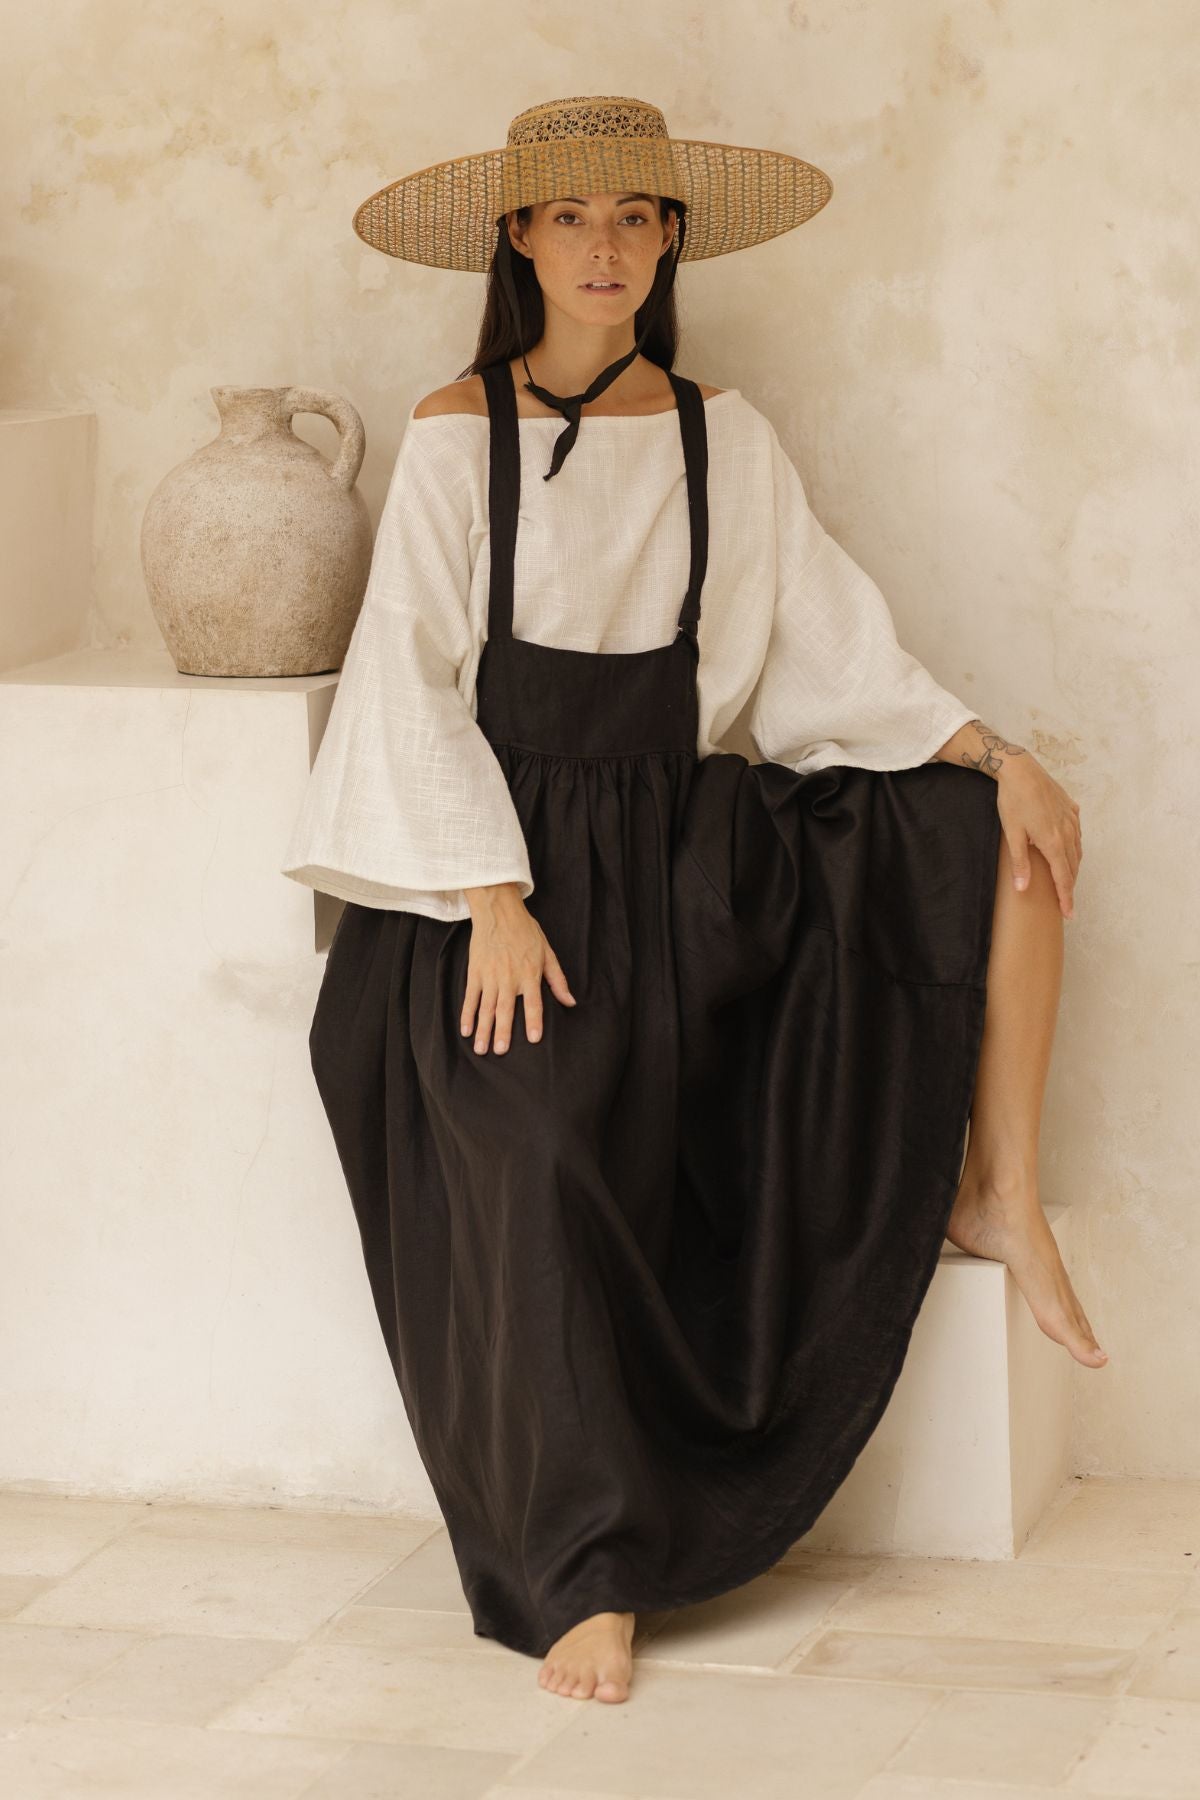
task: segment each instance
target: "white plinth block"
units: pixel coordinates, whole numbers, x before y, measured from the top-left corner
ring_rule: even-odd
[[[376,1321],[346,1186],[310,1070],[307,1037],[325,959],[315,948],[314,893],[278,873],[336,676],[258,681],[179,676],[165,649],[80,652],[0,676],[4,900],[2,1022],[6,1197],[0,1220],[0,1482],[87,1494],[408,1506],[438,1518]]]
[[[1066,1349],[1042,1332],[1005,1265],[961,1253],[947,1242],[912,1334],[906,1361],[887,1408],[853,1469],[802,1544],[809,1549],[1006,1560],[1015,1555],[1071,1471],[1068,1456],[1073,1360]],[[1065,1264],[1070,1267],[1070,1209],[1048,1203],[1044,1209]]]

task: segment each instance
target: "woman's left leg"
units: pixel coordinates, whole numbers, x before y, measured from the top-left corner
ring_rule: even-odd
[[[962,1250],[1008,1264],[1041,1329],[1087,1367],[1103,1367],[1106,1360],[1074,1291],[1039,1200],[1038,1137],[1061,986],[1064,924],[1049,863],[1032,845],[1030,883],[1023,893],[1014,889],[1007,842],[1001,835],[991,949],[987,974],[987,1004],[965,1161],[946,1236]]]

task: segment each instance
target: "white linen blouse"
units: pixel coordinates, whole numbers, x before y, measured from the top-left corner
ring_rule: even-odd
[[[469,413],[414,418],[410,410],[378,528],[368,583],[281,872],[292,879],[351,901],[450,921],[471,916],[463,888],[512,880],[526,898],[536,886],[520,824],[496,755],[475,721],[475,674],[487,632],[489,420]],[[900,646],[880,588],[820,525],[770,421],[735,388],[707,399],[709,551],[698,632],[699,758],[713,754],[749,699],[747,724],[758,755],[803,773],[839,764],[886,771],[925,763],[974,713]],[[521,488],[514,577],[514,636],[577,651],[637,652],[671,641],[687,583],[690,547],[685,467],[677,412],[644,416],[584,415],[576,446],[553,481],[543,481],[562,417],[520,418]]]

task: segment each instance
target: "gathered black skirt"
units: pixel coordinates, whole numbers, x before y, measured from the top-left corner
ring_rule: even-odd
[[[660,1611],[711,1597],[760,1574],[812,1525],[850,1471],[889,1401],[941,1248],[960,1172],[983,1027],[1000,830],[994,782],[980,772],[939,762],[883,773],[840,767],[805,775],[733,754],[571,758],[500,744],[496,750],[525,833],[537,885],[527,902],[562,964],[578,1005],[562,1005],[543,983],[544,1037],[529,1044],[519,1001],[509,1050],[480,1054],[460,1031],[471,924],[348,904],[331,948],[310,1035],[311,1062],[347,1182],[375,1306],[410,1425],[448,1529],[477,1634],[539,1656],[571,1625],[599,1610]]]

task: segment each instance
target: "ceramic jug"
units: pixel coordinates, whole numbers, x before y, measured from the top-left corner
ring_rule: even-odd
[[[365,592],[373,547],[368,509],[355,484],[365,450],[364,424],[353,406],[336,394],[303,387],[259,388],[210,388],[221,422],[220,434],[167,473],[152,493],[143,516],[140,555],[152,609],[179,672],[215,676],[295,676],[340,669]],[[333,462],[293,433],[290,419],[303,411],[332,419],[342,437]]]

